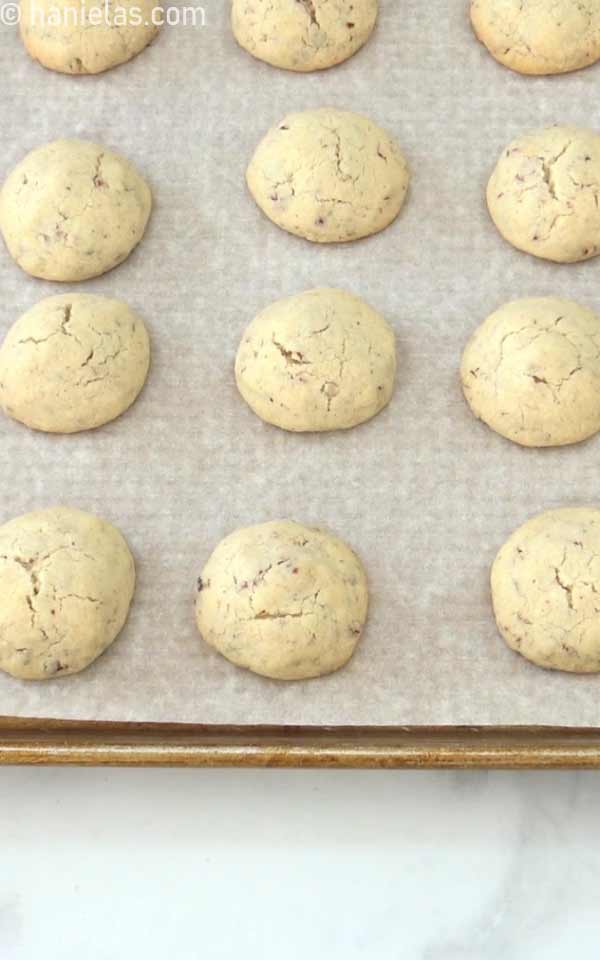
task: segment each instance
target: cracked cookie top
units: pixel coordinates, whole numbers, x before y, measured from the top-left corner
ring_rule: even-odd
[[[54,141],[31,151],[10,173],[0,192],[0,229],[10,253],[24,271],[42,279],[66,282],[80,281],[103,274],[125,260],[142,238],[151,212],[151,192],[145,181],[127,160],[102,146],[86,141],[72,139]]]
[[[580,69],[597,61],[600,57],[600,5],[597,0],[471,0],[471,19],[475,33],[496,60],[517,72],[533,75],[558,74]]]
[[[158,19],[153,12],[161,7],[153,0],[119,0],[117,6],[95,0],[20,0],[20,33],[25,47],[31,57],[49,69],[68,74],[97,74],[130,60],[145,48],[156,37],[159,27],[153,22]],[[98,18],[97,10],[103,15]]]
[[[295,432],[347,429],[370,419],[387,405],[392,395],[396,369],[395,333],[381,315],[362,300],[345,291],[334,289],[318,289],[296,295],[274,303],[259,314],[245,332],[237,354],[235,369],[237,385],[246,402],[265,421]]]
[[[555,126],[527,134],[515,140],[504,150],[490,179],[487,190],[487,201],[490,214],[501,235],[518,249],[541,258],[557,262],[577,262],[597,256],[600,252],[600,136],[593,131],[567,126]]]
[[[58,433],[70,433],[95,428],[116,418],[134,402],[145,382],[150,362],[149,338],[142,320],[123,302],[95,295],[69,294],[47,298],[26,312],[10,329],[0,350],[0,405],[8,415],[34,429]]]
[[[329,108],[322,108],[288,115],[267,133],[255,152],[247,171],[248,187],[257,204],[270,219],[284,230],[318,243],[347,242],[379,232],[396,218],[405,200],[409,182],[408,165],[399,147],[390,135],[367,118],[358,114]]]
[[[234,36],[241,47],[257,58],[277,67],[294,71],[305,72],[329,68],[351,57],[366,43],[374,28],[378,12],[378,0],[233,0],[231,17]]]
[[[595,313],[569,300],[548,297],[523,299],[506,304],[492,314],[476,331],[467,345],[462,358],[461,377],[465,396],[475,415],[502,436],[528,447],[560,446],[582,441],[600,431],[600,319]]]
[[[134,562],[126,542],[120,532],[105,520],[72,508],[59,507],[30,513],[12,520],[0,527],[0,669],[20,679],[42,680],[79,672],[93,662],[115,640],[126,620],[135,587]]]
[[[492,597],[497,624],[504,639],[511,648],[541,667],[577,673],[600,672],[600,510],[591,508],[563,508],[544,513],[532,519],[519,528],[501,549],[493,565],[491,576]]]
[[[196,612],[198,628],[204,640],[234,664],[266,677],[283,680],[310,679],[330,673],[342,667],[351,657],[359,641],[367,615],[368,591],[366,575],[359,559],[345,543],[325,531],[283,520],[240,529],[224,539],[213,552],[199,579]]]

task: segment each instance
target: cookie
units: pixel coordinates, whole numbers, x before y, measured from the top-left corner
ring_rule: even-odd
[[[333,289],[317,289],[281,300],[264,309],[247,328],[236,356],[235,373],[239,391],[253,411],[265,421],[287,430],[298,432],[347,429],[372,418],[388,404],[393,391],[396,368],[395,334],[382,316],[360,299],[345,291]]]
[[[0,405],[8,415],[34,429],[55,433],[72,433],[97,427],[119,417],[134,401],[145,383],[150,361],[149,337],[142,321],[124,302],[87,294],[68,294],[47,298],[25,313],[10,329],[0,350]]]
[[[234,35],[239,45],[255,57],[274,66],[293,71],[306,72],[329,68],[350,58],[367,42],[377,21],[378,0],[233,0],[231,20]]]
[[[560,446],[580,442],[600,431],[600,318],[591,311],[569,300],[548,297],[522,299],[503,306],[486,319],[469,341],[462,358],[461,377],[465,396],[474,414],[502,436],[526,447]]]
[[[198,583],[196,614],[198,628],[205,641],[233,663],[265,677],[283,680],[297,680],[315,678],[338,670],[350,659],[359,641],[367,617],[368,591],[366,575],[358,558],[344,542],[322,530],[285,520],[271,522],[235,531],[218,545],[205,567]]]
[[[544,513],[527,522],[514,533],[500,551],[493,565],[491,579],[493,606],[500,633],[511,648],[538,666],[576,673],[600,672],[600,510],[589,508],[563,508]]]
[[[521,0],[471,0],[471,20],[476,35],[497,61],[518,72],[531,75],[558,74],[584,68],[600,59],[600,7],[596,0]]]
[[[487,201],[490,214],[501,235],[517,248],[540,258],[562,263],[585,260],[600,254],[600,136],[592,131],[569,126],[557,126],[527,134],[513,141],[502,154],[488,184]]]
[[[55,141],[31,151],[9,175],[0,192],[0,229],[10,253],[24,271],[42,279],[66,282],[80,281],[103,274],[125,260],[142,238],[151,212],[151,194],[148,185],[126,159],[94,143],[74,139]]]
[[[126,542],[120,532],[105,520],[72,508],[58,507],[30,513],[12,520],[0,527],[0,669],[17,678],[28,680],[42,680],[79,672],[101,655],[115,639],[125,623],[134,592],[135,580],[134,562]]]
[[[156,37],[161,19],[161,8],[152,0],[120,0],[118,5],[98,4],[96,0],[20,0],[20,32],[23,43],[30,56],[48,69],[67,74],[98,74],[130,60],[143,50]]]
[[[399,147],[389,134],[363,116],[345,111],[325,108],[290,114],[269,131],[258,147],[247,170],[247,184],[254,199],[263,212],[282,229],[317,243],[347,242],[374,234],[384,229],[396,218],[405,200],[409,182],[408,167]]]

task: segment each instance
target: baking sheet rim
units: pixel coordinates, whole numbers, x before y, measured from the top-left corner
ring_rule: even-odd
[[[553,769],[600,769],[600,728],[510,727],[324,727],[233,726],[46,720],[0,717],[0,765],[69,765],[92,766],[377,769],[422,768]]]

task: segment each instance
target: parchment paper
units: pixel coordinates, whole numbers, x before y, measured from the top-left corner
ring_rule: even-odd
[[[82,136],[120,150],[139,166],[154,187],[155,209],[148,234],[134,255],[116,271],[76,289],[121,297],[141,312],[152,332],[153,366],[146,390],[127,416],[96,432],[63,438],[39,434],[1,417],[0,521],[58,501],[98,513],[122,528],[136,555],[139,583],[128,624],[110,651],[80,676],[27,685],[0,674],[0,714],[87,719],[298,724],[600,724],[600,677],[581,678],[540,671],[508,650],[497,634],[490,605],[488,571],[496,551],[516,526],[544,508],[600,501],[600,439],[562,450],[530,451],[511,445],[474,420],[462,398],[457,371],[463,344],[477,324],[503,301],[526,295],[560,294],[600,310],[600,260],[562,267],[534,260],[504,244],[486,215],[484,186],[500,151],[514,135],[559,121],[594,126],[600,66],[560,78],[522,78],[497,65],[470,33],[466,0],[382,0],[380,26],[365,51],[336,70],[305,76],[276,71],[239,51],[231,35],[226,0],[205,0],[206,27],[165,28],[156,43],[133,62],[98,78],[69,78],[45,71],[28,59],[13,29],[1,29],[0,174],[3,178],[28,149],[59,136]],[[282,516],[327,525],[354,545],[369,570],[372,604],[364,641],[349,668],[318,682],[283,685],[238,670],[207,648],[197,634],[193,613],[195,580],[215,544],[233,528]],[[397,331],[400,362],[397,392],[388,411],[360,429],[332,435],[296,437],[260,423],[237,394],[231,367],[242,330],[259,309],[279,297],[320,285],[345,286],[385,313]],[[284,234],[262,216],[245,190],[244,169],[258,138],[288,111],[329,104],[368,113],[397,136],[413,167],[413,184],[405,210],[392,228],[362,243],[321,248]],[[3,248],[0,252],[0,335],[30,304],[65,287],[36,281],[21,273]]]

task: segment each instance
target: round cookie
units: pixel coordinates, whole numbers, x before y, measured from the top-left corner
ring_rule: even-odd
[[[589,508],[563,508],[544,513],[532,519],[519,528],[501,549],[493,565],[491,576],[493,606],[500,633],[511,648],[540,667],[577,673],[591,673],[600,671],[600,510]]]
[[[135,574],[134,562],[126,542],[120,532],[105,520],[72,508],[59,507],[33,512],[14,519],[0,527],[0,669],[20,679],[41,680],[79,672],[100,656],[115,639],[125,623],[134,592]]]
[[[559,74],[586,67],[600,59],[600,6],[596,0],[556,0],[550,4],[547,0],[471,0],[471,21],[477,37],[487,48],[494,58],[504,65],[520,73],[532,75]]]
[[[464,352],[461,367],[461,378],[465,396],[474,414],[502,436],[527,447],[560,446],[580,442],[600,431],[600,318],[591,311],[569,300],[547,297],[523,299],[506,304],[489,316],[473,335]]]
[[[396,218],[405,200],[409,182],[409,170],[400,149],[391,136],[364,116],[330,107],[290,114],[270,130],[259,145],[247,170],[247,184],[257,204],[270,219],[284,230],[317,243],[347,242],[380,232]]]
[[[20,0],[20,34],[25,47],[31,57],[48,69],[68,74],[97,74],[130,60],[145,48],[156,37],[159,27],[154,21],[160,19],[154,11],[161,11],[154,0],[119,0],[118,7],[98,4],[96,0]]]
[[[116,418],[134,402],[145,382],[150,362],[149,338],[142,320],[124,303],[103,297],[85,294],[69,294],[47,298],[25,313],[10,329],[0,349],[0,405],[8,415],[34,429],[57,433],[70,433],[95,428]]]
[[[235,372],[238,389],[252,410],[266,422],[294,432],[347,429],[372,418],[388,404],[393,391],[396,368],[395,334],[382,316],[360,299],[345,291],[333,289],[317,289],[281,300],[264,309],[246,329],[236,357]]]
[[[487,190],[487,201],[490,214],[501,235],[517,248],[540,258],[562,263],[585,260],[600,254],[600,136],[592,131],[569,126],[556,126],[527,134],[513,141],[503,153],[490,179]]]
[[[53,142],[31,151],[8,176],[0,193],[0,229],[10,253],[24,271],[42,279],[66,282],[80,281],[103,274],[125,260],[142,238],[151,212],[151,193],[147,184],[127,160],[99,145],[85,141],[72,139]]]
[[[231,17],[234,36],[241,47],[257,58],[274,66],[293,71],[305,72],[329,68],[350,58],[367,42],[377,21],[378,0],[233,0]]]
[[[289,521],[275,521],[238,530],[221,541],[209,559],[198,582],[196,613],[198,629],[205,640],[231,662],[265,677],[283,680],[311,679],[336,671],[350,659],[359,641],[368,610],[368,587],[365,572],[358,558],[345,543],[325,531]]]

